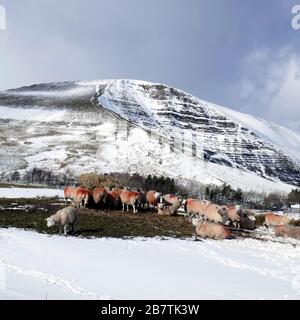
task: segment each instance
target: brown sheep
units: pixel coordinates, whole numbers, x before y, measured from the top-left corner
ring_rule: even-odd
[[[195,199],[187,199],[185,203],[185,212],[186,212],[190,215],[197,214],[204,217],[203,218],[204,220],[213,221],[211,222],[226,224],[229,220],[228,213],[226,207],[224,206],[220,206],[206,201],[202,201]]]
[[[113,209],[117,209],[119,208],[121,204],[121,200],[119,194],[115,191],[107,191],[106,198],[105,202],[109,208]]]
[[[92,192],[94,202],[96,205],[100,205],[101,203],[105,203],[106,201],[107,190],[104,188],[100,187],[96,187],[93,191],[93,194]]]
[[[92,194],[89,190],[79,187],[80,188],[76,188],[74,199],[73,198],[74,205],[79,207],[79,209],[82,205],[85,208],[92,198]]]
[[[279,215],[272,212],[270,212],[265,215],[265,225],[269,227],[277,226],[282,225],[289,224],[291,220],[292,219],[285,215]]]
[[[284,224],[286,225],[282,225],[276,226],[274,227],[275,235],[279,237],[287,237],[294,238],[298,240],[300,240],[300,227],[298,227],[290,225]]]
[[[75,187],[65,187],[64,190],[65,205],[67,205],[67,201],[69,198],[72,202],[75,196],[75,193],[77,188]]]
[[[206,206],[211,203],[206,201],[205,200],[201,201],[202,200],[192,199],[191,198],[186,200],[184,208],[186,213],[187,213],[190,215],[196,214],[203,215],[206,207]]]
[[[129,211],[129,206],[132,206],[133,208],[133,212],[136,213],[138,212],[138,208],[139,204],[140,196],[139,192],[136,192],[130,191],[125,188],[123,189],[118,189],[117,193],[119,194],[121,200],[122,206],[122,210],[125,211],[125,204],[127,207],[127,211]]]
[[[160,215],[173,216],[177,215],[177,211],[181,205],[182,203],[182,199],[178,198],[177,197],[177,201],[173,203],[173,204],[169,206],[163,205],[164,206],[159,205],[158,208],[158,214]]]
[[[149,190],[146,195],[146,199],[148,207],[149,208],[155,208],[157,206],[161,196],[162,195],[158,192],[153,190]]]
[[[231,237],[231,233],[230,230],[223,225],[205,221],[199,223],[196,229],[196,232],[199,237],[206,238],[214,239],[218,240],[223,239],[227,239]]]
[[[228,222],[229,220],[228,214],[227,210],[225,206],[220,206],[215,204],[209,203],[205,208],[203,215],[205,221],[206,220],[211,221],[211,222],[224,224]]]

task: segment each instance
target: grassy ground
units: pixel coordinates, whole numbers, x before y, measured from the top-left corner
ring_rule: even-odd
[[[80,209],[78,230],[74,236],[87,237],[115,237],[119,238],[138,237],[166,237],[183,238],[192,237],[195,231],[191,224],[188,222],[187,218],[181,217],[163,217],[147,212],[136,214],[118,211],[87,209]],[[47,228],[45,218],[56,212],[64,205],[56,199],[46,199],[0,199],[0,228],[5,228],[12,227],[30,230],[34,230],[41,233],[54,234],[58,232],[57,228]]]
[[[144,212],[136,214],[129,212],[89,209],[81,209],[79,212],[79,221],[77,231],[73,236],[85,238],[90,238],[94,237],[99,238],[105,237],[120,238],[146,237],[175,238],[185,239],[195,237],[195,229],[186,217],[181,216],[175,217],[167,217],[159,216],[150,212]],[[51,234],[58,234],[58,227],[47,228],[45,219],[56,212],[64,206],[64,203],[57,198],[41,198],[39,199],[0,199],[0,228],[7,228],[12,227],[36,231],[40,233]],[[263,239],[259,234],[242,230],[233,230],[233,237],[244,238],[251,238],[266,241],[270,239]],[[263,225],[264,221],[264,214],[257,216],[257,226]],[[300,225],[299,221],[294,225]]]

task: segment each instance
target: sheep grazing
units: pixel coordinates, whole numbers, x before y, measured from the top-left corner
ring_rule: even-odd
[[[298,227],[290,225],[284,224],[286,225],[282,225],[276,226],[274,227],[275,235],[278,237],[286,237],[293,238],[299,240],[300,240],[300,227]]]
[[[148,207],[149,208],[156,208],[159,202],[161,195],[159,192],[153,190],[149,190],[146,195],[146,199]]]
[[[228,222],[229,220],[228,212],[226,207],[213,204],[207,201],[202,201],[195,199],[187,199],[185,203],[185,212],[189,214],[190,215],[197,214],[203,217],[204,220],[207,220],[212,222],[224,224]]]
[[[178,197],[180,196],[176,196],[172,194],[167,194],[165,195],[160,197],[160,202],[163,203],[164,203],[169,206],[177,203],[178,201]],[[183,200],[181,196],[180,199],[182,199]]]
[[[78,187],[80,188],[76,188],[74,199],[73,198],[74,205],[80,208],[82,205],[85,209],[90,200],[92,199],[92,195],[90,191],[86,189],[82,188]]]
[[[115,191],[107,191],[106,198],[105,202],[109,208],[114,209],[119,209],[121,202],[119,194]]]
[[[77,223],[78,217],[76,208],[72,206],[70,206],[64,208],[60,210],[55,214],[45,219],[47,222],[47,227],[49,228],[58,225],[59,229],[59,234],[63,233],[62,232],[62,228],[64,231],[64,235],[67,235],[68,228],[70,225],[72,232],[75,232],[75,224]]]
[[[200,237],[204,238],[217,239],[215,240],[227,239],[231,237],[231,233],[230,230],[223,225],[206,221],[202,221],[204,222],[200,222],[196,228],[196,234]]]
[[[206,200],[200,201],[202,200],[192,199],[191,198],[186,200],[184,207],[185,212],[190,215],[196,214],[203,215],[206,207],[210,202],[204,201]]]
[[[203,213],[204,220],[207,220],[216,223],[226,224],[229,220],[228,214],[227,210],[225,206],[220,206],[215,204],[209,203],[205,208],[205,209]]]
[[[138,191],[140,196],[139,201],[139,209],[143,209],[141,208],[145,209],[146,208],[147,200],[146,195],[148,194],[140,189],[136,190]]]
[[[96,187],[92,192],[93,198],[95,205],[99,205],[104,204],[106,203],[107,195],[107,190],[104,188],[100,187]]]
[[[240,207],[240,206],[231,205],[227,205],[226,207],[228,214],[229,220],[231,225],[235,227],[240,227],[241,225],[242,215],[242,211]]]
[[[117,193],[119,194],[121,200],[122,206],[122,210],[125,211],[125,204],[127,207],[127,211],[129,211],[129,206],[132,206],[133,208],[133,213],[137,213],[139,204],[140,196],[139,192],[136,192],[130,191],[126,189],[117,189]]]
[[[73,201],[73,200],[75,196],[76,188],[74,187],[65,187],[64,190],[65,205],[67,205],[67,201],[68,199],[72,201]]]
[[[169,216],[173,216],[177,215],[177,211],[181,205],[183,200],[181,197],[176,197],[176,201],[171,205],[167,206],[164,204],[159,204],[158,209],[158,214],[161,215]]]
[[[275,214],[272,212],[270,212],[265,215],[265,225],[268,227],[272,227],[282,225],[289,224],[291,220],[292,219],[285,215],[281,215]]]

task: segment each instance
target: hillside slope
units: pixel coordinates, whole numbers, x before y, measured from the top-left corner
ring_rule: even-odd
[[[83,172],[91,171],[104,172],[127,171],[132,173],[166,175],[173,177],[181,182],[210,183],[220,184],[226,182],[236,188],[240,187],[246,190],[288,192],[295,185],[300,184],[299,135],[287,129],[198,99],[182,91],[164,85],[130,80],[104,80],[106,81],[72,82],[41,84],[7,91],[0,93],[0,159],[1,179],[23,179],[29,171],[37,168],[42,169],[57,175],[76,176]]]

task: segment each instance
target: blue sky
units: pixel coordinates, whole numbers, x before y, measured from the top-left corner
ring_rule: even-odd
[[[300,131],[300,32],[291,28],[292,7],[300,1],[276,0],[130,0],[0,0],[0,4],[5,6],[7,15],[7,31],[0,30],[0,90],[41,82],[55,81],[123,78],[138,79],[165,83],[187,91],[202,99],[210,101],[280,123]]]

